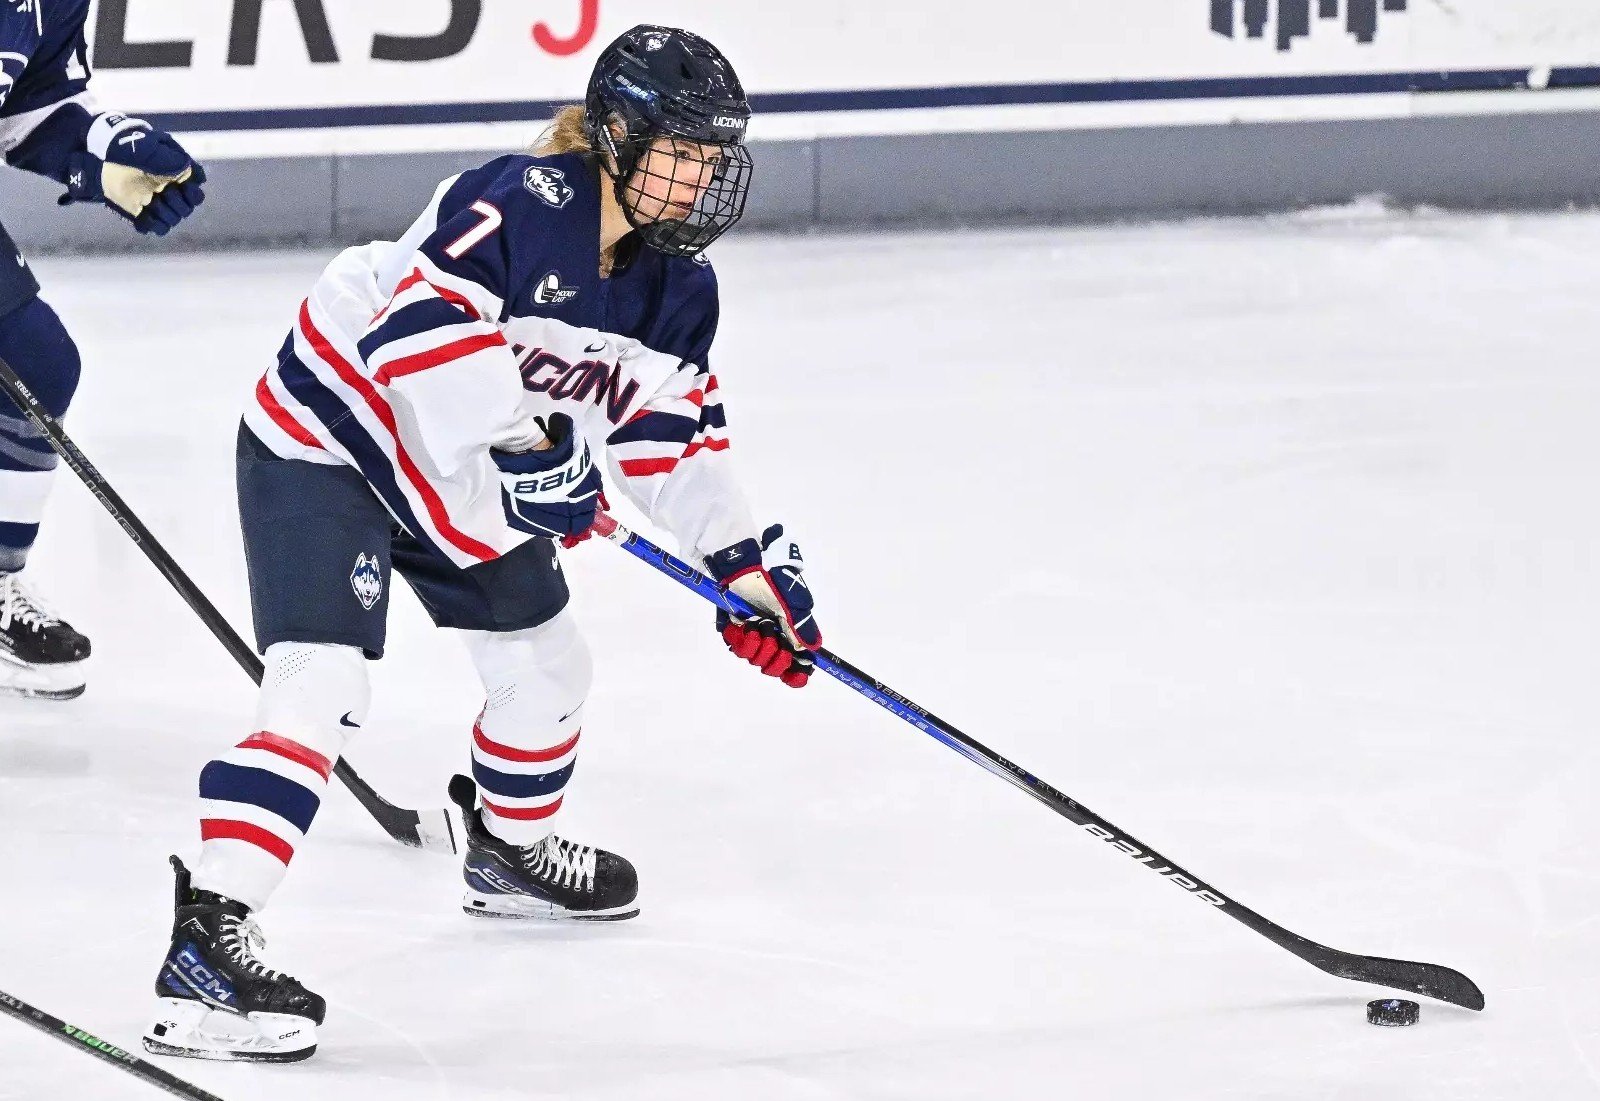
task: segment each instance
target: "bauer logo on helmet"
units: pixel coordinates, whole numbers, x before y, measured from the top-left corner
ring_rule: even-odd
[[[631,80],[625,75],[617,74],[615,80],[618,87],[632,96],[644,102],[651,102],[657,97],[655,92]]]

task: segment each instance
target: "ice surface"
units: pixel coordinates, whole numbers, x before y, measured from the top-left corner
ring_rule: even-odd
[[[1360,207],[1301,218],[1075,230],[731,241],[717,249],[725,305],[717,355],[741,463],[760,509],[801,533],[831,647],[1279,923],[1341,949],[1451,964],[1477,979],[1489,998],[1483,1015],[1425,1002],[1420,1028],[1374,1029],[1362,1006],[1383,991],[1323,976],[830,681],[795,694],[725,657],[705,606],[612,547],[589,544],[567,559],[599,672],[565,830],[630,855],[641,868],[643,917],[603,928],[525,928],[463,917],[453,862],[392,845],[337,788],[264,919],[269,957],[328,996],[331,1013],[316,1060],[291,1069],[164,1063],[231,1100],[420,1099],[1247,1098],[1581,1098],[1600,1090],[1600,890],[1595,683],[1600,382],[1594,343],[1600,216],[1403,216]],[[82,487],[64,474],[35,563],[37,580],[97,645],[91,691],[74,704],[0,703],[0,987],[131,1048],[145,1017],[171,911],[167,853],[195,854],[194,777],[204,760],[248,731],[254,689]],[[237,625],[249,625],[230,469],[237,412],[326,254],[290,252],[213,258],[40,260],[43,283],[84,347],[87,377],[69,426],[85,450]],[[397,601],[371,721],[350,760],[396,802],[441,806],[481,699],[465,655],[406,598]],[[147,1087],[0,1018],[0,1098],[153,1097]]]

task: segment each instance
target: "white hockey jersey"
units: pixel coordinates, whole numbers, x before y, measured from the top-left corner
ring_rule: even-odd
[[[759,533],[727,463],[728,434],[709,354],[718,320],[716,279],[709,264],[641,249],[606,280],[599,277],[600,178],[582,157],[510,155],[447,181],[401,240],[348,249],[329,265],[304,303],[275,364],[260,381],[244,416],[248,428],[281,458],[356,466],[405,530],[461,567],[492,560],[531,538],[507,524],[491,448],[523,450],[541,437],[533,417],[565,411],[607,463],[610,480],[690,552],[702,556]]]

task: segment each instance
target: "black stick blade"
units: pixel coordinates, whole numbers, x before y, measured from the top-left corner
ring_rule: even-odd
[[[418,811],[395,806],[381,796],[357,774],[347,761],[341,758],[335,766],[335,775],[340,779],[380,826],[392,839],[410,847],[451,855],[458,851],[452,822],[446,809],[441,808]]]
[[[1322,952],[1303,956],[1308,962],[1335,976],[1417,994],[1476,1011],[1484,1010],[1485,998],[1478,986],[1463,973],[1442,965],[1354,955],[1324,948]]]

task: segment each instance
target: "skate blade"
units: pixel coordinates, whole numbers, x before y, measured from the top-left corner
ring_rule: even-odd
[[[65,701],[80,697],[87,687],[83,684],[73,688],[56,690],[22,687],[0,683],[0,697],[8,698],[37,699],[51,701]]]
[[[69,700],[82,695],[85,690],[84,661],[49,665],[38,665],[21,662],[8,653],[0,650],[0,697],[53,700]]]
[[[639,915],[641,909],[634,903],[608,909],[587,911],[571,910],[549,901],[526,896],[510,895],[486,895],[468,890],[463,896],[462,907],[464,913],[474,917],[507,920],[526,920],[552,922],[596,922],[628,920]]]
[[[142,1037],[144,1049],[151,1054],[175,1057],[227,1061],[284,1063],[305,1060],[316,1051],[317,1041],[315,1022],[293,1015],[259,1012],[243,1016],[184,999],[161,999],[157,1015]]]

